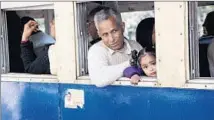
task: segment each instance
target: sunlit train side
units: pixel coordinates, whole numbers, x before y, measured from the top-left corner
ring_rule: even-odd
[[[213,77],[200,77],[199,52],[199,34],[202,29],[200,19],[197,17],[201,14],[203,21],[207,13],[214,10],[214,2],[164,2],[128,1],[76,2],[1,2],[0,22],[1,27],[0,31],[1,35],[0,47],[1,83],[1,120],[80,120],[89,119],[112,120],[173,120],[213,120],[214,116],[213,112],[214,106],[214,86]],[[104,87],[98,87],[93,84],[88,75],[88,68],[87,59],[89,38],[86,27],[86,17],[89,11],[100,4],[115,8],[121,13],[126,25],[125,36],[129,39],[135,38],[135,30],[138,23],[143,19],[149,17],[155,17],[155,25],[157,68],[157,77],[154,78],[142,76],[138,85],[132,85],[128,78],[123,77],[116,81],[111,85]],[[42,31],[48,34],[50,34],[49,23],[53,18],[53,13],[56,27],[56,43],[57,69],[57,75],[38,74],[32,74],[24,73],[23,66],[20,56],[20,18],[24,16],[29,16],[34,18],[39,22],[39,26]],[[202,14],[203,9],[206,12]]]

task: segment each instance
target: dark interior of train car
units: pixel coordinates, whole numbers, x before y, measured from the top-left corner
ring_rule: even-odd
[[[18,11],[7,11],[6,14],[6,18],[8,38],[9,56],[9,72],[18,73],[24,73],[24,69],[22,60],[20,56],[21,51],[20,47],[21,37],[22,37],[21,30],[21,23],[20,21],[22,16],[28,16],[33,18],[37,21],[38,20],[43,23],[39,23],[39,25],[40,30],[42,29],[43,32],[48,32],[48,31],[49,28],[45,29],[50,25],[48,24],[46,25],[45,17],[50,17],[50,16],[53,11],[51,10],[20,10]],[[49,19],[50,18],[46,19],[49,20]]]
[[[24,72],[24,69],[22,61],[20,57],[20,43],[21,39],[20,26],[20,18],[16,13],[15,11],[9,11],[6,13],[7,17],[8,34],[9,52],[10,68],[10,72],[16,72],[20,73]]]
[[[213,36],[203,36],[205,35],[201,36],[200,34],[199,38],[200,36],[199,41],[199,65],[200,73],[200,77],[210,77],[209,63],[208,62],[207,55],[208,47],[212,40]],[[207,2],[208,1],[204,2],[200,1],[199,3],[198,1],[198,9],[206,9],[206,14],[207,14],[212,11],[214,10],[214,2],[211,1]],[[204,7],[208,6],[212,7],[212,10],[208,10],[208,9]],[[202,26],[198,26],[201,28],[202,28]],[[198,23],[200,22],[199,20]],[[203,21],[204,23],[204,20]]]

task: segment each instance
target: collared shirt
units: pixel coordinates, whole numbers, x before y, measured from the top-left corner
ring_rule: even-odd
[[[114,52],[119,52],[129,54],[131,54],[131,48],[129,43],[125,38],[124,43],[124,47],[122,49],[115,51],[111,49],[106,46],[107,50],[108,49],[111,54],[116,53]],[[103,42],[103,44],[104,44],[104,43]]]
[[[104,45],[103,41],[102,43],[104,47],[105,46],[106,50],[107,48],[108,53],[108,57],[109,65],[114,65],[119,64],[126,61],[130,59],[131,55],[131,51],[132,51],[130,44],[132,44],[127,41],[129,40],[124,40],[124,47],[122,49],[115,51],[111,49]]]
[[[89,75],[91,79],[92,83],[94,83],[96,86],[101,87],[108,85],[115,81],[123,75],[123,71],[126,70],[124,69],[130,66],[129,61],[131,57],[131,51],[134,50],[140,51],[142,48],[138,42],[131,40],[126,40],[125,38],[124,42],[124,46],[121,50],[117,51],[115,51],[109,48],[104,44],[102,40],[99,42],[93,45],[89,50],[88,57],[88,61]]]

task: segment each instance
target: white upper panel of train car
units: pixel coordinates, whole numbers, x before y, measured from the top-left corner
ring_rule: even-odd
[[[53,9],[53,4],[55,3],[51,2],[1,2],[1,9],[8,10],[36,10],[41,9],[39,10],[44,9]]]

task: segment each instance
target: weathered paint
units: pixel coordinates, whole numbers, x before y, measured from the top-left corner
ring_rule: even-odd
[[[95,86],[89,85],[62,84],[54,83],[38,83],[16,82],[1,82],[2,120],[72,120],[141,120],[214,120],[213,108],[214,110],[214,90],[179,89],[171,88],[161,88],[139,87],[111,86],[104,88],[96,88]],[[85,103],[83,108],[73,109],[64,108],[64,98],[66,89],[77,89],[84,90],[85,94]]]

